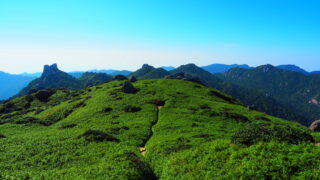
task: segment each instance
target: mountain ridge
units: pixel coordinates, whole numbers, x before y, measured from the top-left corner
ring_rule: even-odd
[[[238,65],[240,64],[230,64],[232,65],[221,64],[215,63],[217,64],[206,65],[208,66],[204,66],[200,67],[207,71],[213,74],[218,73],[223,73],[229,70],[230,69],[238,67],[239,68],[249,69],[254,68],[246,64]]]
[[[99,84],[112,80],[112,76],[104,73],[96,73],[90,72],[84,73],[78,78],[76,78],[67,73],[60,70],[58,68],[57,64],[53,64],[51,65],[45,65],[44,68],[42,75],[29,83],[26,87],[21,90],[17,96],[21,96],[29,94],[31,92],[37,91],[43,89],[51,89],[49,88],[57,89],[62,88],[71,90],[75,90],[84,88],[89,86],[93,86]]]
[[[236,84],[243,87],[247,87],[261,90],[269,96],[274,98],[278,101],[289,106],[295,111],[306,117],[309,119],[305,124],[308,125],[313,121],[319,118],[318,115],[320,113],[320,109],[317,104],[309,103],[312,102],[316,102],[320,93],[319,90],[320,75],[307,75],[299,72],[280,69],[271,65],[263,65],[265,66],[260,66],[254,69],[247,70],[238,68],[232,69],[219,76],[225,80]]]

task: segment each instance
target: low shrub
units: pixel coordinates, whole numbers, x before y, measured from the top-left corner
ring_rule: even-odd
[[[213,136],[214,135],[206,134],[201,134],[192,136],[194,138],[208,138]]]
[[[25,118],[20,118],[15,121],[16,124],[21,124],[36,123],[38,121],[40,121],[40,119],[32,117],[23,117]]]
[[[63,125],[59,128],[62,129],[66,129],[73,128],[77,126],[76,124],[65,124],[67,125]]]
[[[309,133],[304,130],[296,128],[294,128],[288,125],[282,124],[259,123],[251,123],[235,132],[231,139],[232,142],[238,144],[243,144],[249,146],[255,144],[259,142],[268,142],[273,141],[286,142],[292,144],[296,144],[304,142],[314,142],[313,138]]]
[[[43,120],[33,117],[21,117],[23,118],[16,119],[14,122],[14,123],[19,124],[40,124],[46,126],[48,126],[52,124],[51,122],[47,120]]]
[[[165,101],[161,100],[154,100],[154,104],[157,106],[164,106],[165,105]]]
[[[25,109],[29,109],[31,106],[31,104],[29,102],[25,104],[23,108]]]
[[[53,124],[61,120],[66,118],[72,113],[73,113],[74,110],[72,109],[67,109],[69,108],[65,109],[64,109],[51,114],[48,117],[47,115],[46,121],[51,122],[49,123]],[[72,108],[74,108],[73,106]]]
[[[39,114],[45,110],[41,109],[37,109],[35,112],[36,115]]]
[[[213,90],[210,90],[208,94],[211,96],[217,97],[224,100],[225,101],[231,103],[235,103],[238,101],[236,100],[235,99],[231,97],[218,92]]]
[[[79,138],[84,137],[87,142],[101,142],[106,141],[119,142],[119,139],[116,138],[104,132],[97,130],[89,130],[87,131],[83,134],[79,136]]]
[[[122,130],[128,130],[130,129],[126,126],[122,126],[122,127],[111,128],[105,129],[112,134],[117,134]]]
[[[85,102],[82,101],[77,103],[73,106],[73,109],[76,109],[81,107],[85,107],[86,106]]]
[[[44,102],[48,101],[49,97],[51,97],[55,92],[55,91],[51,89],[47,89],[45,90],[41,90],[36,93],[35,96],[38,100]]]
[[[237,121],[238,122],[248,122],[249,120],[247,117],[240,114],[229,112],[225,112],[221,113],[221,115],[229,119],[232,119]]]
[[[125,113],[126,112],[136,112],[141,111],[141,108],[140,107],[130,106],[131,105],[127,106],[124,108]]]
[[[17,110],[16,105],[10,102],[8,102],[6,103],[1,106],[0,107],[0,114],[3,114],[10,113]]]
[[[0,134],[0,140],[1,138],[5,138],[7,137],[2,134]]]
[[[320,155],[319,148],[318,148],[312,144],[307,144],[291,145],[291,144],[275,142],[261,143],[248,147],[241,147],[230,144],[225,140],[220,140],[202,144],[182,153],[178,153],[171,157],[162,170],[161,178],[166,179],[190,179],[191,176],[194,179],[319,179],[320,171],[319,172]]]
[[[270,119],[264,116],[256,116],[255,119],[257,120],[270,121],[272,121]]]
[[[103,112],[108,113],[106,112],[111,112],[113,109],[109,107],[107,107],[103,109]]]
[[[27,102],[32,102],[34,99],[35,98],[31,95],[27,95],[26,94],[25,99]]]
[[[202,104],[201,106],[200,104],[200,109],[210,109],[210,107],[206,104]]]

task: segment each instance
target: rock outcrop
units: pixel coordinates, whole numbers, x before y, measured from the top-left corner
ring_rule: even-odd
[[[42,76],[46,76],[50,74],[53,74],[61,71],[59,70],[57,64],[52,64],[51,66],[49,65],[45,65],[44,68]]]
[[[131,76],[127,79],[131,82],[136,82],[137,80],[138,79],[134,76]]]
[[[311,124],[309,128],[310,128],[311,131],[320,131],[320,120],[317,120],[315,121]]]
[[[128,81],[124,82],[124,83],[122,87],[123,92],[126,93],[132,93],[132,94],[137,92],[137,89],[132,85],[133,84]]]

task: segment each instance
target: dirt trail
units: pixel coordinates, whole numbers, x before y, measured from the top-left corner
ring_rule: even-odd
[[[139,147],[139,149],[140,153],[144,156],[147,150],[145,147],[145,146],[149,140],[150,140],[153,134],[153,127],[158,123],[159,117],[159,113],[160,109],[164,106],[157,106],[156,118],[155,122],[152,123],[150,135],[143,145],[144,146]]]

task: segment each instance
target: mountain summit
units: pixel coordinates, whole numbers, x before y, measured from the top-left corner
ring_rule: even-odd
[[[141,68],[131,74],[131,75],[136,77],[140,80],[151,79],[158,79],[162,78],[167,75],[169,75],[169,72],[162,68],[156,68],[147,64],[144,64]]]
[[[82,86],[80,81],[67,73],[64,72],[59,70],[57,64],[52,64],[51,66],[49,65],[45,65],[41,77],[34,80],[18,94],[21,95],[25,95],[32,91],[36,91],[41,89],[54,88],[62,88],[74,90],[76,89],[80,89]]]
[[[52,64],[51,66],[49,65],[45,65],[44,68],[42,75],[42,76],[46,76],[47,75],[56,73],[61,72],[58,68],[57,64]]]
[[[51,65],[45,65],[41,77],[34,80],[26,87],[22,89],[18,96],[25,95],[38,90],[52,88],[62,88],[66,89],[73,90],[79,89],[103,83],[108,81],[112,79],[112,76],[108,75],[104,73],[85,73],[78,79],[65,72],[61,71],[58,67],[56,63]]]

